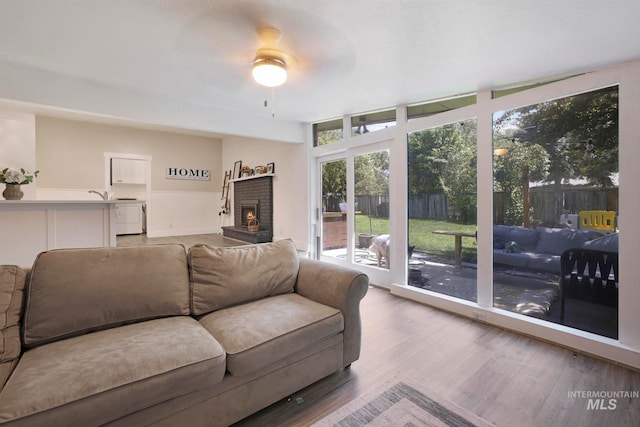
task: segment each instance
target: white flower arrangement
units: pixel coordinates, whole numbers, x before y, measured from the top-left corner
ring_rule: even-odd
[[[0,171],[0,183],[24,185],[33,182],[33,179],[38,176],[39,170],[32,173],[25,170],[26,169],[20,168],[19,170],[10,168],[5,168]]]

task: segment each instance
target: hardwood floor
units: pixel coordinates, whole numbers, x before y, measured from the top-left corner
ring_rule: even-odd
[[[269,426],[308,426],[336,409],[397,376],[407,377],[498,426],[640,426],[640,398],[616,398],[616,409],[588,409],[588,398],[572,396],[574,392],[594,392],[617,391],[640,393],[640,372],[547,343],[390,295],[386,290],[371,287],[361,304],[363,331],[361,358],[348,369],[342,370],[239,422],[234,427]],[[246,243],[225,238],[219,235],[199,235],[148,239],[144,236],[119,236],[117,244],[123,246],[171,242],[180,242],[187,246],[200,242],[221,246],[233,246]]]
[[[265,426],[304,426],[312,424],[341,406],[399,375],[423,384],[441,396],[499,426],[638,426],[640,421],[640,398],[618,398],[614,410],[587,409],[588,399],[572,397],[571,392],[590,392],[615,391],[640,392],[640,372],[574,352],[569,350],[390,295],[386,290],[371,287],[362,304],[363,339],[361,357],[349,369],[338,372],[238,423],[234,427]]]

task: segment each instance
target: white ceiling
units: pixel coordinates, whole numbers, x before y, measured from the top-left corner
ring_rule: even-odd
[[[299,141],[304,137],[301,122],[311,122],[417,102],[584,71],[606,65],[640,58],[640,0],[545,0],[529,1],[507,0],[141,0],[0,0],[0,97],[6,108],[30,110],[50,114],[85,112],[103,119],[126,119],[132,124],[163,125],[198,131]],[[251,78],[251,63],[260,43],[256,31],[263,24],[279,28],[283,34],[279,47],[294,57],[286,84],[275,89],[275,105],[270,91],[257,85]],[[266,96],[270,107],[262,106]]]

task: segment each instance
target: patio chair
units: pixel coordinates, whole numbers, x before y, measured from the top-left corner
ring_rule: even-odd
[[[561,256],[560,296],[561,302],[560,317],[562,324],[573,323],[579,324],[581,329],[615,338],[618,336],[617,310],[618,304],[618,253],[583,248],[567,249]],[[572,319],[566,319],[566,300],[573,300],[580,301],[582,308],[572,313]]]

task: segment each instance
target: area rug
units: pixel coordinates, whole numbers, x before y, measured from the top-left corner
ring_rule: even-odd
[[[439,427],[444,426],[463,427],[487,427],[495,425],[465,410],[449,400],[443,398],[423,387],[403,378],[399,378],[347,404],[316,423],[311,427],[328,427],[332,426],[349,427],[369,426],[374,427]]]

